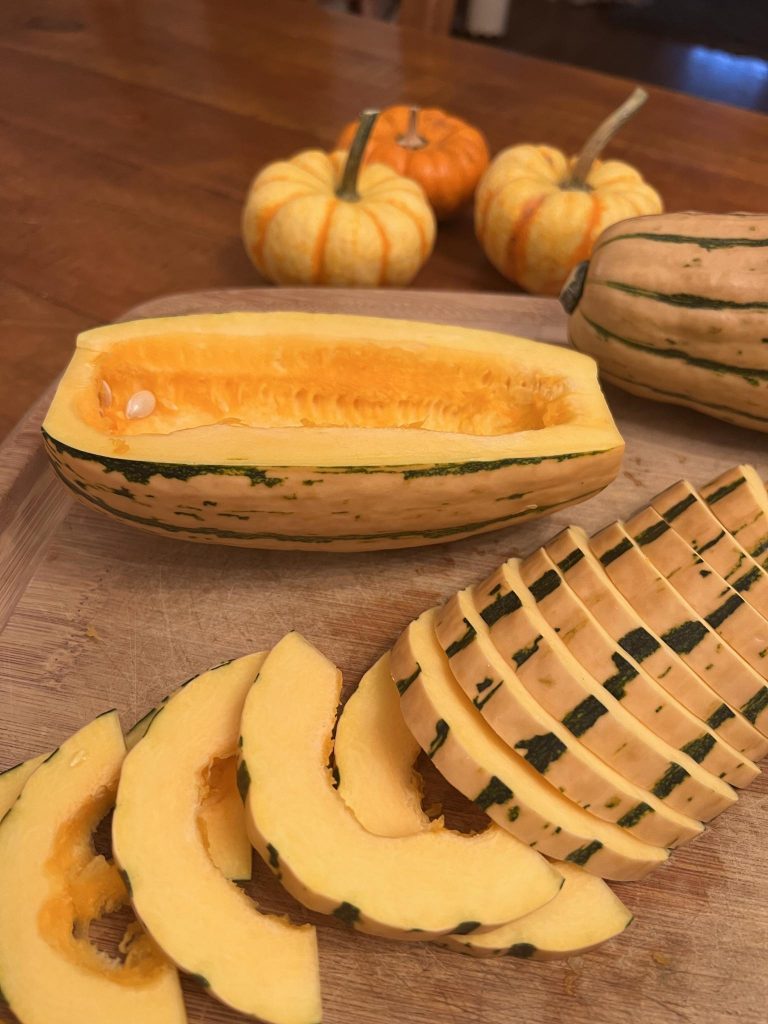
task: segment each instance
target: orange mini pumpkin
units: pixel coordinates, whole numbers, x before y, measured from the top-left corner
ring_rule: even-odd
[[[397,105],[384,110],[375,126],[365,161],[387,164],[397,172],[418,182],[424,190],[438,218],[449,217],[471,199],[477,184],[489,161],[489,151],[484,135],[466,122],[439,109],[426,109]],[[337,140],[339,148],[348,148],[356,128],[356,123],[350,123]]]
[[[602,162],[596,158],[618,129],[643,103],[648,95],[638,88],[627,101],[600,125],[587,142],[578,157],[570,158],[551,146],[522,144],[508,148],[495,157],[477,188],[475,207],[475,232],[489,260],[506,277],[530,293],[558,294],[573,266],[589,258],[596,238],[609,226],[621,220],[643,214],[659,214],[663,208],[661,197],[631,165],[615,160]]]
[[[365,111],[348,153],[305,150],[289,160],[268,164],[252,182],[242,215],[242,232],[246,249],[257,270],[267,279],[278,284],[354,286],[404,285],[410,283],[431,253],[435,238],[435,217],[420,185],[379,163],[360,168],[361,160],[377,112]]]

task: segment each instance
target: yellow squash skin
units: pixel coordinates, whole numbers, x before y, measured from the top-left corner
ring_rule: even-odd
[[[435,217],[420,185],[383,164],[369,164],[360,171],[357,187],[358,201],[346,201],[337,195],[346,158],[344,151],[328,154],[319,150],[306,150],[289,159],[268,165],[258,174],[251,185],[242,216],[242,231],[246,249],[257,270],[270,281],[281,285],[378,286],[401,286],[409,284],[431,253],[435,238]]]
[[[586,188],[571,188],[569,180],[575,161],[551,146],[522,144],[504,150],[494,158],[478,186],[475,204],[475,228],[478,239],[491,263],[506,277],[527,291],[542,294],[558,294],[573,266],[589,257],[594,241],[606,227],[628,217],[661,212],[662,202],[658,194],[632,166],[615,160],[594,163],[586,179]]]
[[[81,500],[130,524],[174,538],[250,547],[345,551],[362,551],[436,544],[510,526],[588,498],[606,486],[618,473],[624,446],[598,385],[594,360],[563,348],[494,333],[423,323],[354,316],[284,313],[236,313],[165,318],[113,325],[83,333],[43,425],[45,445],[56,472]],[[148,388],[157,399],[155,409],[141,420],[124,414],[132,394]],[[99,402],[103,383],[109,385],[109,406]]]
[[[578,301],[569,320],[569,336],[574,347],[597,358],[603,378],[630,392],[660,402],[685,406],[716,418],[758,431],[768,431],[768,236],[768,214],[712,214],[685,212],[627,220],[606,230],[596,244]]]

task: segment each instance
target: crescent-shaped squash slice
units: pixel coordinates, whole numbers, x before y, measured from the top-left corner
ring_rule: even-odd
[[[94,851],[91,834],[111,808],[126,749],[116,712],[105,713],[71,737],[30,775],[21,793],[0,824],[0,990],[22,1024],[71,1024],[99,1020],[115,1024],[183,1024],[187,1021],[176,971],[137,923],[130,925],[120,946],[125,961],[103,954],[88,940],[91,921],[126,904],[129,898],[116,866]]]
[[[209,766],[202,781],[198,814],[198,823],[208,855],[221,873],[230,880],[245,881],[251,879],[253,852],[246,830],[244,811],[237,787],[237,754],[214,760]],[[158,707],[152,709],[126,733],[126,747],[130,751],[146,733],[159,709],[170,699],[166,698]]]
[[[207,788],[210,765],[234,755],[245,696],[257,677],[264,655],[254,654],[199,675],[173,694],[159,709],[146,733],[125,760],[113,822],[114,853],[126,875],[136,911],[162,950],[183,969],[197,976],[211,993],[233,1008],[277,1024],[313,1024],[321,1018],[318,960],[314,927],[294,927],[287,919],[260,913],[246,895],[223,876],[210,859],[198,822],[200,801]]]
[[[377,837],[363,828],[334,787],[327,765],[341,689],[341,672],[298,634],[291,632],[275,646],[264,663],[258,683],[249,693],[243,713],[240,775],[251,842],[278,874],[286,888],[307,907],[333,915],[361,930],[406,939],[427,939],[451,932],[491,927],[523,915],[551,900],[562,885],[561,877],[536,853],[522,845],[502,842],[490,832],[468,838],[453,832],[427,831],[396,838]]]
[[[364,676],[345,705],[337,726],[334,750],[339,792],[366,829],[378,835],[395,836],[442,828],[442,820],[431,821],[420,807],[421,780],[413,765],[421,749],[405,724],[391,673],[389,653],[384,655]],[[585,952],[622,932],[632,920],[632,915],[602,879],[589,874],[576,865],[556,861],[555,866],[564,879],[563,887],[549,903],[518,920],[480,934],[445,936],[440,942],[455,950],[479,956],[508,955],[538,959],[554,959]],[[492,821],[487,828],[498,832],[514,843],[514,839]]]
[[[42,754],[28,760],[21,762],[10,768],[0,773],[0,821],[17,799],[27,781],[37,768],[46,760],[47,754]]]
[[[458,685],[451,672],[449,662],[435,635],[435,609],[431,609],[410,624],[392,649],[392,671],[401,695],[401,710],[411,732],[445,778],[497,822],[522,841],[554,858],[585,866],[589,873],[622,881],[638,879],[667,859],[667,851],[640,841],[616,824],[603,821],[568,799],[496,735]]]
[[[673,696],[716,734],[721,748],[723,778],[732,785],[746,787],[759,775],[759,767],[749,758],[758,759],[768,752],[768,742],[741,714],[730,707],[692,667],[690,654],[677,651],[643,619],[611,581],[590,548],[589,539],[583,530],[569,526],[545,546],[546,553],[557,566],[569,588],[609,635]]]

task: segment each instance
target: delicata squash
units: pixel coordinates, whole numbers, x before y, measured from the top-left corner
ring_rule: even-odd
[[[44,442],[57,474],[84,502],[146,530],[190,540],[268,548],[371,550],[433,544],[502,528],[581,501],[603,489],[617,474],[624,447],[597,382],[594,360],[572,351],[506,335],[431,324],[355,316],[294,313],[232,313],[143,320],[95,329],[82,334],[43,425]]]

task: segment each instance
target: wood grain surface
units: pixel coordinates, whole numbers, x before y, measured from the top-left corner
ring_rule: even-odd
[[[99,712],[116,706],[126,728],[179,682],[219,660],[269,646],[290,628],[298,629],[344,669],[347,694],[366,667],[390,645],[409,619],[516,553],[524,554],[570,521],[592,530],[643,505],[650,497],[682,475],[701,485],[735,462],[749,460],[768,476],[765,436],[726,426],[689,411],[656,406],[612,390],[607,394],[628,445],[622,476],[604,492],[581,506],[518,528],[434,548],[360,554],[264,552],[201,546],[144,534],[73,503],[41,461],[38,434],[44,403],[34,408],[0,451],[0,768],[52,747]],[[515,960],[475,961],[427,944],[400,944],[349,933],[339,922],[304,912],[258,862],[250,890],[262,906],[318,923],[327,1024],[510,1024],[617,1024],[634,1018],[644,1023],[765,1024],[768,989],[765,949],[768,945],[768,852],[764,839],[768,789],[763,775],[730,811],[643,882],[614,887],[637,916],[629,931],[594,953],[550,965]],[[395,315],[517,332],[556,342],[564,338],[564,318],[555,300],[450,293],[272,291],[256,289],[170,297],[135,309],[136,315],[236,309],[319,309]],[[226,1024],[244,1020],[184,981],[191,1024]],[[427,794],[443,801],[460,821],[465,803],[432,781]]]
[[[295,0],[4,0],[0,8],[0,299],[0,433],[2,437],[67,359],[76,331],[110,320],[132,304],[169,291],[258,284],[239,239],[239,211],[250,178],[265,163],[308,147],[331,147],[341,127],[364,107],[403,101],[443,106],[473,121],[487,133],[492,151],[520,141],[546,141],[573,151],[605,113],[624,98],[630,85],[616,78],[505,52],[494,48],[327,10]],[[613,144],[611,154],[634,162],[660,190],[670,209],[765,209],[768,118],[650,87],[651,101]],[[416,282],[422,288],[508,291],[512,288],[487,262],[473,236],[470,212],[441,228],[436,251]]]

